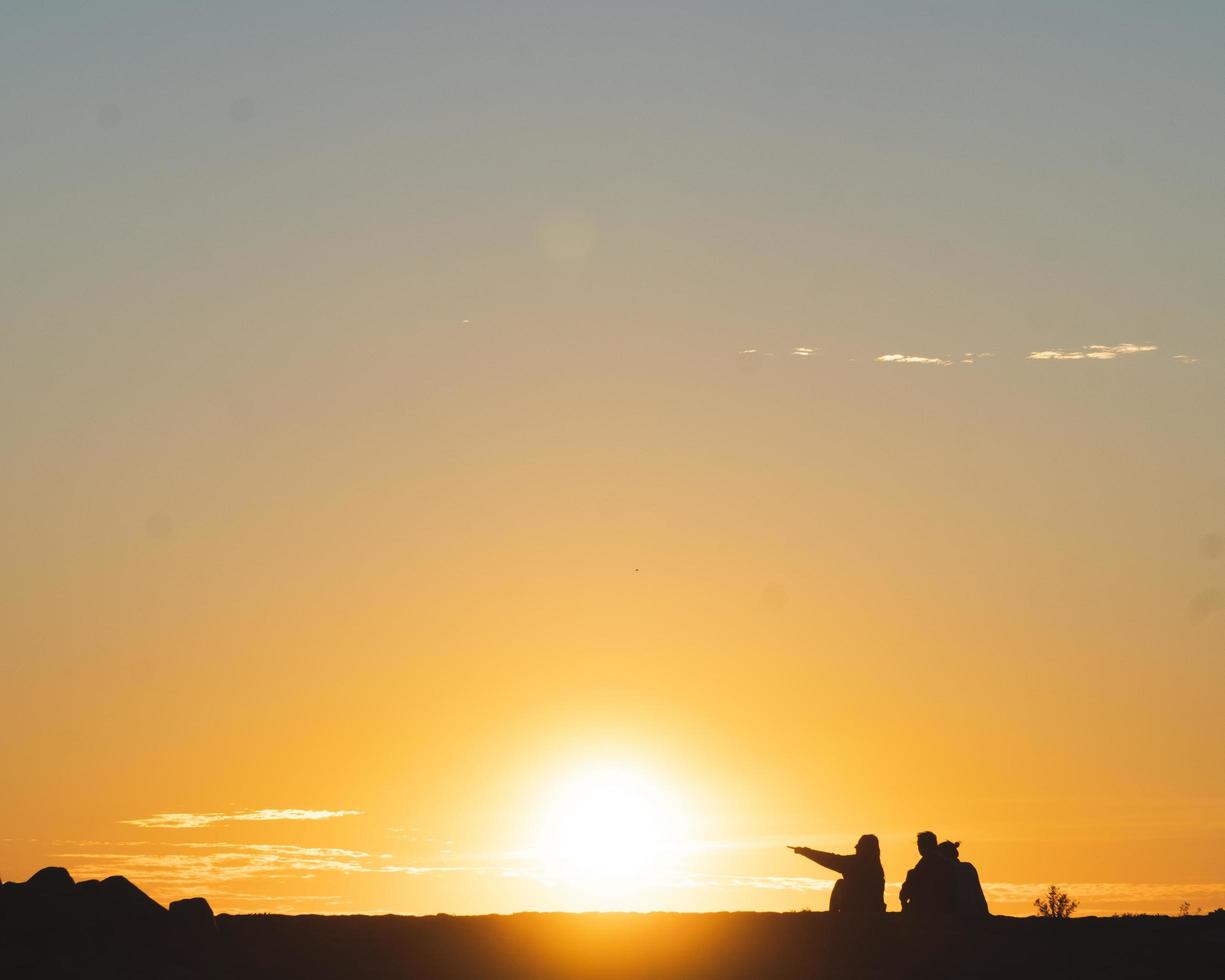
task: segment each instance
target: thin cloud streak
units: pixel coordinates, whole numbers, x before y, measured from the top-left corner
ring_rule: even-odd
[[[63,841],[67,849],[51,856],[68,866],[76,878],[105,877],[119,873],[142,885],[167,889],[180,893],[213,893],[217,883],[245,880],[277,880],[310,879],[322,873],[431,875],[436,874],[495,874],[506,869],[499,865],[411,865],[387,863],[390,854],[374,855],[364,851],[343,848],[309,847],[291,844],[242,844],[227,842],[174,842],[162,844],[149,842]],[[149,848],[133,854],[133,847]]]
[[[105,850],[67,851],[53,856],[69,865],[75,877],[104,877],[120,873],[138,883],[186,891],[194,889],[208,891],[218,882],[260,878],[289,879],[310,878],[321,872],[352,873],[366,871],[369,855],[364,852],[335,848],[314,848],[286,845],[195,844],[175,846],[190,847],[187,852],[139,853]]]
[[[879,356],[875,358],[876,362],[881,363],[912,364],[944,366],[949,366],[952,362],[942,358],[892,353]]]
[[[1082,915],[1094,905],[1112,910],[1119,909],[1132,909],[1169,903],[1171,912],[1184,900],[1215,906],[1225,900],[1225,883],[1194,883],[1075,882],[1065,884],[1061,883],[1059,887],[1082,904]],[[1027,906],[1049,888],[1050,882],[995,882],[983,881],[982,886],[990,904],[1010,905],[1019,903]]]
[[[1111,361],[1132,355],[1156,352],[1160,349],[1157,345],[1126,342],[1115,344],[1093,344],[1070,348],[1060,347],[1029,351],[1022,359],[1036,361]],[[970,365],[1002,356],[995,352],[981,351],[968,351],[958,355],[923,355],[894,352],[872,357],[874,363],[933,366]],[[739,349],[738,354],[748,360],[758,357],[776,357],[775,352],[753,347]],[[805,358],[817,356],[824,348],[799,346],[788,351],[790,356]],[[1170,355],[1170,359],[1181,365],[1199,364],[1199,357],[1180,353]],[[1002,359],[1009,360],[1018,355],[1005,354]],[[855,364],[860,358],[851,356],[848,361]]]
[[[315,821],[363,814],[361,810],[318,810],[289,808],[291,809],[264,809],[231,813],[159,813],[149,817],[124,820],[118,822],[143,828],[174,829],[196,829],[222,823],[244,821]]]
[[[1148,344],[1142,345],[1131,343],[1123,343],[1114,345],[1087,345],[1073,349],[1057,348],[1030,352],[1026,359],[1045,361],[1092,360],[1112,360],[1125,355],[1158,351],[1158,346]]]
[[[719,874],[693,873],[669,880],[664,884],[679,888],[699,888],[728,887],[775,891],[831,891],[834,881],[801,876],[762,876]]]

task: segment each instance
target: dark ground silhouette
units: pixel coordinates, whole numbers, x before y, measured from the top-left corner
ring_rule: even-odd
[[[910,917],[892,912],[861,924],[831,913],[592,913],[462,917],[221,915],[214,918],[203,900],[188,900],[164,910],[123,878],[74,884],[64,869],[45,869],[25,884],[0,886],[0,976],[19,978],[226,978],[350,978],[463,978],[467,980],[552,980],[556,978],[651,978],[660,980],[810,978],[980,977],[987,978],[1116,978],[1225,976],[1225,910],[1205,916],[1052,920],[994,917],[975,923],[921,929]]]

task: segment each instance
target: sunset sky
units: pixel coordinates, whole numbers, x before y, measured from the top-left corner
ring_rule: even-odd
[[[788,843],[848,852],[861,832],[880,835],[891,910],[920,829],[962,841],[996,911],[1018,914],[1052,881],[1097,913],[1225,906],[1225,4],[1210,2],[438,2],[140,2],[7,4],[0,33],[0,877],[19,880],[52,863],[83,877],[125,874],[160,901],[204,894],[218,911],[477,913],[540,909],[825,909],[833,875],[785,850]]]

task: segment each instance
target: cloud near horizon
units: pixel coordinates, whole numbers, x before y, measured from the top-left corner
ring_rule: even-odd
[[[76,846],[88,849],[62,852],[52,856],[69,862],[75,878],[122,874],[140,884],[174,888],[184,887],[207,890],[212,882],[264,877],[285,878],[307,878],[326,871],[349,873],[365,871],[370,855],[365,852],[339,848],[308,847],[286,844],[249,844],[192,842],[164,845],[159,853],[127,850],[124,842],[77,842]]]
[[[1057,348],[1030,352],[1026,358],[1032,360],[1054,360],[1058,361],[1075,360],[1112,360],[1124,355],[1158,351],[1158,346],[1149,344],[1141,345],[1130,343],[1123,343],[1114,345],[1087,345],[1073,349]]]
[[[308,847],[290,844],[245,844],[226,842],[114,842],[78,840],[58,842],[64,849],[49,856],[63,863],[78,880],[122,874],[163,902],[190,895],[203,895],[225,907],[255,911],[372,911],[356,907],[326,886],[330,875],[493,876],[533,879],[551,885],[560,879],[556,872],[525,864],[521,858],[471,855],[462,864],[396,862],[392,856],[342,848]],[[1060,886],[1081,903],[1080,915],[1166,908],[1171,915],[1183,901],[1209,909],[1225,903],[1225,883],[1069,882]],[[822,907],[833,880],[805,875],[749,875],[680,870],[659,875],[648,886],[665,890],[721,889],[749,892],[794,893],[798,904]],[[1045,892],[1048,883],[983,880],[984,891],[993,909],[1006,914],[1028,914],[1031,901]],[[290,895],[283,899],[260,892],[260,881],[315,881],[311,894]],[[897,880],[886,883],[886,895],[890,908],[896,908]]]
[[[833,884],[833,879],[821,879],[805,876],[764,876],[702,873],[688,873],[667,881],[671,887],[687,889],[697,888],[728,887],[760,889],[772,891],[795,891],[812,892],[831,891]]]
[[[310,847],[291,844],[250,844],[227,842],[58,841],[63,850],[47,855],[67,867],[76,880],[122,875],[163,902],[198,894],[232,907],[247,906],[260,911],[303,911],[303,907],[349,905],[347,901],[335,894],[288,897],[292,908],[272,896],[259,892],[259,882],[324,881],[330,875],[394,875],[417,876],[466,874],[478,876],[503,873],[508,869],[500,864],[423,864],[393,863],[393,855],[332,847]]]
[[[874,359],[878,362],[883,363],[914,364],[944,366],[949,366],[952,361],[942,358],[892,353],[879,356]]]
[[[171,829],[196,829],[222,823],[242,821],[316,821],[363,814],[361,810],[321,810],[290,808],[285,809],[266,809],[239,811],[232,813],[159,813],[149,817],[121,820],[120,823],[146,828]]]
[[[1024,360],[1041,361],[1109,361],[1132,355],[1156,352],[1160,349],[1157,345],[1126,342],[1115,344],[1093,344],[1070,348],[1050,348],[1030,351],[1024,355]],[[1015,355],[984,351],[971,351],[956,355],[924,355],[895,352],[880,355],[870,358],[874,363],[923,365],[928,366],[974,365],[986,360],[1000,357],[1010,361]],[[792,347],[788,353],[794,357],[809,358],[822,353],[823,347]],[[776,357],[775,352],[755,347],[739,349],[738,354],[749,359],[756,357]],[[1199,357],[1182,353],[1169,355],[1169,359],[1179,364],[1190,365],[1199,363]],[[858,361],[859,357],[849,357],[850,362]]]

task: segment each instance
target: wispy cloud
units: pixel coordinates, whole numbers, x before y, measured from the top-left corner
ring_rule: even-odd
[[[804,876],[762,876],[696,873],[682,875],[664,883],[672,887],[685,888],[704,888],[721,887],[746,888],[775,891],[830,891],[834,881],[827,879],[820,879]]]
[[[875,360],[880,363],[912,364],[946,366],[950,365],[951,361],[943,358],[904,354],[900,353],[891,353],[876,357]]]
[[[487,866],[427,866],[405,865],[381,865],[362,870],[372,872],[394,874],[402,874],[412,876],[424,875],[464,873],[469,874],[488,874],[497,873],[505,876],[509,874],[508,870]]]
[[[265,809],[240,811],[232,813],[159,813],[149,817],[124,820],[118,822],[145,828],[172,829],[196,829],[222,823],[242,821],[316,821],[363,814],[358,810],[324,810],[291,808],[287,809]]]
[[[1057,361],[1078,360],[1112,360],[1125,355],[1158,351],[1157,345],[1145,344],[1123,343],[1114,345],[1087,345],[1073,349],[1057,348],[1030,352],[1026,357],[1031,360],[1053,360]]]
[[[1182,900],[1215,908],[1225,897],[1225,883],[1189,883],[1081,882],[1063,884],[1059,887],[1081,903],[1081,914],[1093,914],[1095,910],[1109,912],[1160,908],[1166,905],[1171,913]],[[1046,891],[1050,883],[997,882],[983,881],[984,892],[993,908],[997,906],[1020,905],[1027,910],[1031,902]]]
[[[1093,344],[1067,348],[1059,347],[1031,350],[1024,355],[1024,359],[1039,361],[1110,361],[1134,355],[1156,352],[1160,349],[1156,344],[1124,342],[1115,344]],[[1020,352],[1000,354],[989,351],[970,351],[959,354],[935,355],[894,352],[882,354],[871,358],[875,363],[922,365],[930,366],[973,365],[985,360],[996,358],[1012,360],[1021,356]],[[755,347],[739,349],[738,354],[745,359],[741,367],[747,368],[755,358],[775,358],[776,352]],[[789,356],[805,358],[813,357],[823,352],[823,348],[817,347],[798,346],[790,349]],[[1177,363],[1187,365],[1199,363],[1199,357],[1180,353],[1169,356]],[[860,355],[847,358],[852,363],[859,361]]]
[[[368,870],[368,853],[348,849],[308,847],[285,844],[246,844],[194,842],[169,845],[152,854],[143,850],[134,853],[122,843],[96,845],[87,849],[66,851],[53,856],[68,864],[76,877],[102,877],[120,873],[145,886],[210,891],[213,883],[255,878],[309,878],[321,872],[353,873]]]
[[[76,878],[98,878],[120,874],[167,900],[186,895],[230,895],[235,883],[269,881],[307,881],[331,874],[348,875],[378,874],[415,876],[469,874],[476,875],[496,874],[506,869],[501,865],[391,864],[390,855],[343,848],[308,847],[291,844],[246,844],[226,842],[129,842],[71,841],[62,843],[65,849],[50,856],[67,867]]]
[[[1053,349],[1049,350],[1035,351],[1027,354],[1027,359],[1036,360],[1083,360],[1086,356],[1083,351],[1072,351],[1061,349]]]

